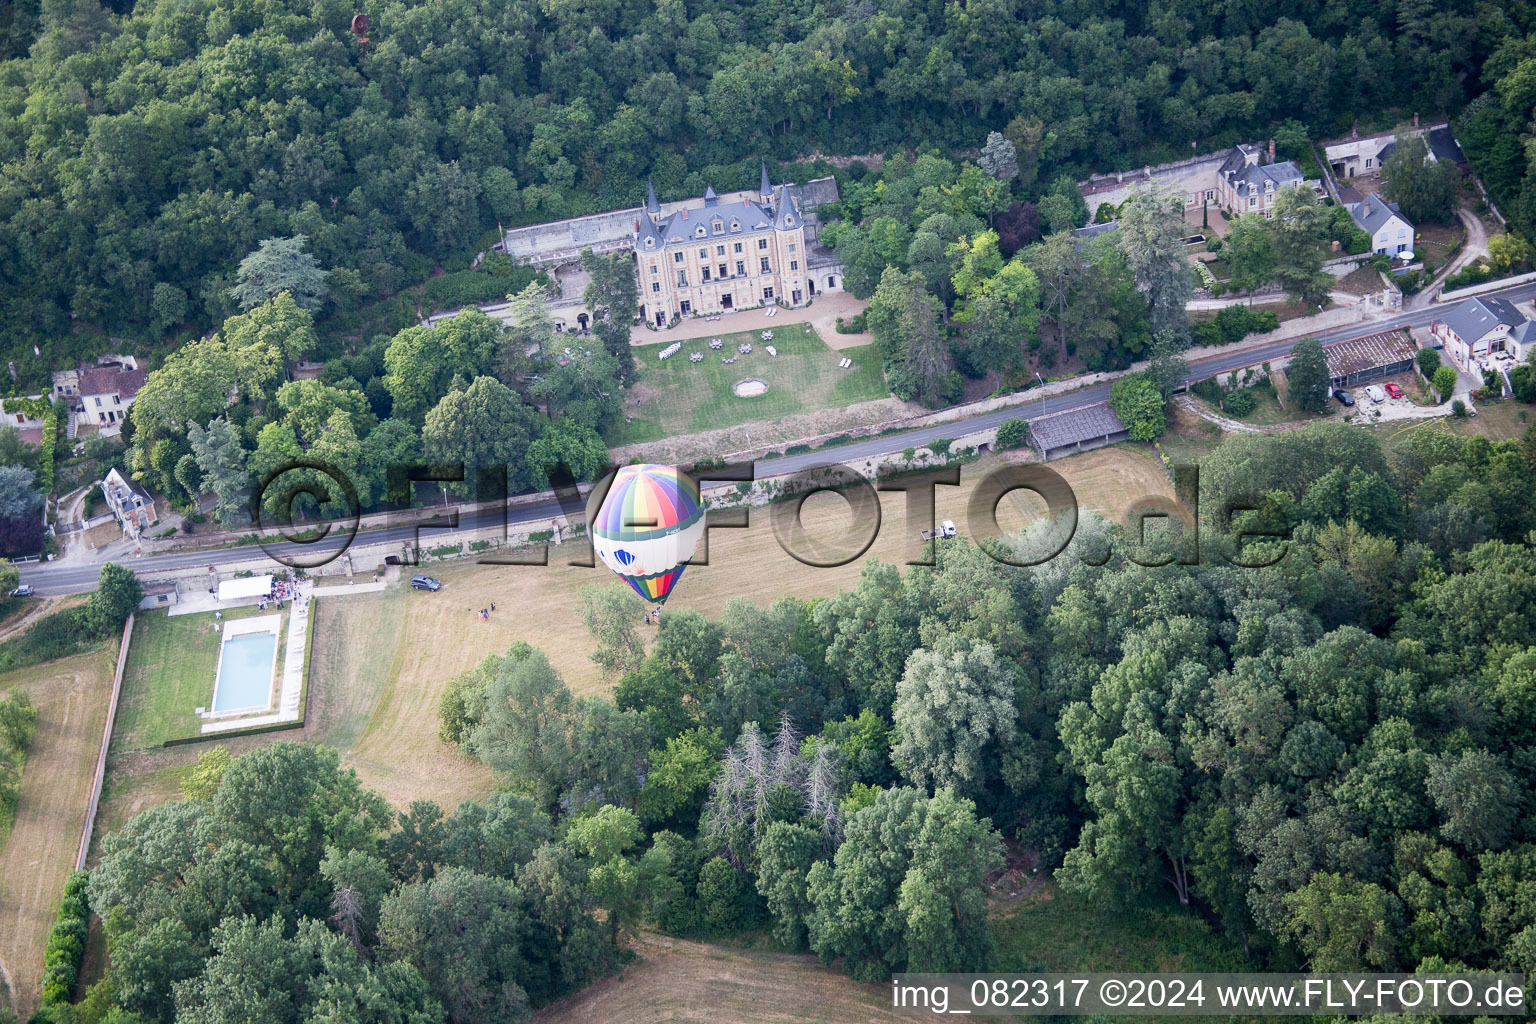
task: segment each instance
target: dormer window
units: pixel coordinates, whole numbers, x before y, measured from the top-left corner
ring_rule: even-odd
[[[703,237],[706,235],[706,231],[705,226],[701,225],[696,228],[696,237]]]
[[[794,218],[791,216],[786,216],[785,221],[786,226],[792,227],[794,224]]]
[[[730,229],[733,233],[741,231],[741,226],[739,222],[733,221]]]
[[[724,232],[723,222],[717,220],[712,223],[712,230],[714,234],[720,234]]]
[[[655,239],[651,237],[647,237],[644,244],[647,249],[653,249],[655,244]]]

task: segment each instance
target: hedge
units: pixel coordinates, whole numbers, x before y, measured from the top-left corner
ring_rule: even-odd
[[[45,951],[42,996],[44,1005],[68,1002],[76,987],[79,969],[84,957],[89,927],[88,872],[76,871],[67,881],[56,921],[50,933]]]

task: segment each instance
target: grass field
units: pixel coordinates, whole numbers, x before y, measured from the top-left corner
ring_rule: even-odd
[[[440,563],[429,570],[446,585],[437,594],[396,587],[381,593],[324,597],[315,602],[307,720],[304,732],[232,738],[163,751],[134,751],[117,739],[99,823],[109,829],[138,812],[177,795],[182,775],[200,750],[221,742],[236,754],[284,738],[332,744],[363,781],[399,808],[418,798],[430,798],[449,811],[465,798],[485,796],[496,784],[488,769],[445,746],[437,737],[437,707],[446,684],[458,673],[522,639],[542,650],[577,694],[601,692],[612,684],[589,659],[592,642],[577,613],[579,587],[617,583],[606,569],[583,569],[566,564],[585,551],[569,546],[551,549],[548,567],[479,565],[469,560]],[[779,548],[767,509],[753,510],[750,528],[714,533],[709,566],[690,566],[667,608],[692,608],[716,617],[732,597],[744,597],[765,605],[782,595],[812,598],[855,586],[862,568],[875,558],[899,564],[917,556],[916,525],[908,530],[902,494],[883,495],[884,519],[877,539],[863,558],[837,569],[808,569]],[[1171,484],[1156,457],[1143,447],[1124,445],[1051,463],[1073,485],[1082,507],[1119,520],[1134,501],[1148,494],[1171,495]],[[829,494],[807,501],[802,519],[813,536],[851,527],[845,502]],[[964,523],[966,498],[995,461],[963,466],[961,488],[938,488],[936,515]],[[1022,492],[999,508],[1002,528],[1019,529],[1033,513]],[[475,610],[497,604],[489,621],[479,621]],[[151,711],[142,710],[140,723],[155,720]]]
[[[108,644],[103,650],[0,675],[0,695],[18,687],[27,691],[38,710],[37,736],[23,771],[16,822],[12,831],[0,847],[0,977],[6,978],[23,1021],[37,1005],[44,949],[64,883],[74,864],[109,700],[117,646]]]
[[[1085,897],[1062,893],[1054,882],[1047,882],[1023,901],[998,911],[990,921],[998,952],[995,969],[1008,972],[1113,971],[1157,973],[1241,971],[1242,956],[1231,940],[1216,932],[1195,913],[1178,906],[1171,898],[1164,902],[1150,901],[1128,908],[1119,904],[1107,909]]]
[[[601,981],[535,1014],[537,1024],[597,1024],[622,1020],[628,1024],[856,1024],[891,1021],[888,985],[856,984],[844,975],[823,967],[815,957],[743,950],[644,934],[634,943],[642,959],[615,976]]]
[[[164,741],[198,735],[202,723],[193,710],[211,704],[223,622],[208,613],[172,617],[159,610],[137,615],[111,748],[114,755],[127,751],[159,747]],[[225,611],[225,620],[266,613],[252,607]]]
[[[643,934],[634,943],[641,960],[620,973],[535,1014],[537,1024],[590,1024],[618,1020],[641,1024],[681,1023],[754,1024],[758,1022],[857,1022],[891,1020],[889,985],[856,983],[811,957],[740,949]],[[1241,953],[1230,940],[1212,930],[1198,915],[1169,902],[1150,901],[1132,908],[1106,909],[1082,897],[1061,894],[1053,882],[1046,882],[1020,903],[996,907],[990,922],[996,945],[993,969],[1011,973],[1092,971],[1156,973],[1241,971]]]
[[[774,338],[765,344],[758,331],[723,334],[721,350],[710,350],[708,337],[684,342],[680,350],[664,361],[658,359],[656,346],[636,350],[640,379],[632,393],[639,404],[626,401],[625,411],[629,419],[614,442],[619,446],[726,427],[884,398],[888,395],[878,355],[873,345],[832,351],[806,323],[787,323],[773,327]],[[746,377],[766,381],[770,390],[755,398],[736,397],[731,387]],[[751,354],[739,354],[736,347],[743,342],[753,345]],[[705,355],[701,363],[689,363],[688,355],[694,351]],[[839,359],[852,358],[853,368],[839,369]],[[775,346],[777,358],[765,352],[764,344]],[[722,364],[721,356],[737,358],[733,364]]]

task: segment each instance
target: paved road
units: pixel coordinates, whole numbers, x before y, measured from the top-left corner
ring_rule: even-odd
[[[759,461],[758,476],[769,476],[835,462],[851,462],[919,446],[937,438],[951,437],[995,427],[1005,419],[1022,416],[1030,419],[1106,401],[1110,385],[1104,384],[957,421],[844,445],[826,452],[816,452]],[[1221,355],[1192,360],[1188,383],[1216,374],[1287,357],[1300,338],[1272,342]],[[98,573],[98,566],[34,565],[21,568],[22,582],[32,585],[41,596],[92,590]],[[240,548],[168,553],[127,560],[138,573],[250,560],[255,550],[244,546]],[[1427,309],[1407,311],[1389,318],[1349,325],[1313,335],[1326,344],[1403,327],[1427,326],[1445,307],[1433,306]],[[561,511],[554,500],[510,509],[504,515],[512,531],[519,522],[551,518]],[[277,544],[272,551],[307,558],[342,547],[345,539],[335,537],[313,544]],[[416,539],[415,524],[368,531],[359,538],[366,543]],[[482,529],[496,525],[504,513],[492,512],[460,517],[460,530]],[[1489,293],[1515,302],[1536,298],[1536,282]],[[448,531],[424,530],[420,535],[426,545],[447,541]]]

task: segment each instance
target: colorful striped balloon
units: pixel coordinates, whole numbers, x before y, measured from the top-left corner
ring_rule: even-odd
[[[687,474],[673,466],[642,464],[619,468],[593,523],[592,536],[595,549],[602,561],[648,602],[665,603],[704,532],[702,500],[697,485]]]

